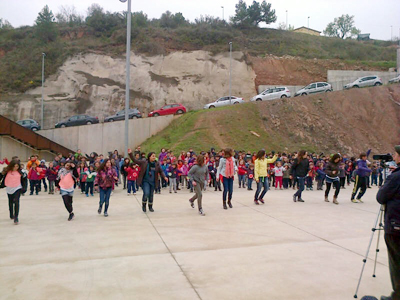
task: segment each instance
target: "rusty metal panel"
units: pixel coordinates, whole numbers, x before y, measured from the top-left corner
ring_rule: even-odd
[[[0,135],[8,135],[38,150],[46,150],[51,151],[55,153],[60,153],[64,156],[68,156],[73,151],[46,138],[16,123],[1,115],[0,116]]]

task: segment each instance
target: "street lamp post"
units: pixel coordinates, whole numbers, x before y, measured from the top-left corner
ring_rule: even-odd
[[[286,30],[288,30],[288,10],[286,10]]]
[[[130,98],[130,63],[131,41],[131,0],[119,0],[124,3],[128,1],[127,20],[127,35],[126,58],[126,80],[125,103],[125,144],[124,153],[125,157],[127,156],[129,144],[129,120]]]
[[[44,127],[44,66],[46,53],[42,53],[42,84],[41,93],[42,94],[41,101],[41,128],[43,131]]]
[[[392,31],[393,27],[391,24],[390,28],[391,26],[391,41],[393,41],[393,29]]]
[[[229,80],[229,96],[230,104],[233,104],[231,103],[232,101],[232,42],[229,43],[230,49],[230,63]]]
[[[309,22],[310,16],[308,16],[308,24],[307,28],[309,28]]]
[[[222,19],[224,22],[224,6],[221,6],[222,10]]]

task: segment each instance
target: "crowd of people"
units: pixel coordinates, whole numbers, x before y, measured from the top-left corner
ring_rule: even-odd
[[[50,194],[59,193],[69,214],[68,221],[74,219],[73,197],[76,187],[88,197],[97,192],[100,198],[98,212],[108,218],[110,198],[115,187],[121,184],[128,195],[135,194],[140,187],[143,191],[142,204],[142,212],[154,212],[154,193],[160,193],[164,189],[176,193],[182,189],[187,189],[194,194],[189,200],[190,207],[194,208],[196,199],[199,215],[205,215],[202,205],[203,190],[214,187],[214,191],[222,191],[222,203],[223,209],[233,208],[233,188],[236,175],[238,188],[252,190],[254,180],[257,188],[252,197],[255,205],[265,204],[264,198],[271,186],[277,189],[294,189],[293,202],[305,202],[303,195],[304,188],[312,192],[315,184],[317,190],[322,190],[325,184],[324,202],[330,202],[329,195],[331,188],[335,189],[332,203],[338,205],[339,191],[354,182],[354,186],[350,201],[354,203],[363,203],[362,198],[368,188],[375,184],[381,186],[377,196],[377,201],[385,206],[385,239],[388,250],[390,270],[393,288],[392,296],[380,299],[400,299],[400,259],[399,239],[400,235],[400,206],[399,202],[400,180],[400,146],[395,146],[396,151],[393,162],[383,165],[381,161],[372,162],[368,160],[370,150],[356,158],[336,153],[328,155],[309,153],[303,150],[293,153],[266,153],[265,149],[257,152],[234,151],[228,147],[216,153],[215,149],[197,154],[191,149],[176,155],[171,151],[164,149],[157,156],[155,152],[143,153],[139,147],[134,151],[128,149],[128,157],[120,156],[117,150],[106,156],[93,153],[86,155],[79,150],[65,158],[60,154],[55,156],[54,160],[48,163],[39,159],[37,155],[32,155],[25,167],[16,155],[9,161],[5,158],[0,164],[8,165],[0,174],[0,188],[5,188],[8,196],[10,217],[15,224],[19,224],[20,197],[27,193],[29,184],[29,195],[37,195],[44,190]],[[393,175],[384,180],[393,171]]]
[[[218,151],[214,149],[196,154],[192,149],[175,155],[173,151],[161,149],[160,153],[142,153],[140,146],[134,151],[129,150],[128,156],[124,157],[116,150],[106,156],[97,153],[83,154],[80,150],[64,158],[61,154],[56,155],[53,161],[47,163],[36,155],[32,155],[25,167],[16,156],[10,161],[6,159],[0,162],[8,165],[1,174],[0,187],[6,187],[9,200],[10,218],[18,225],[19,198],[27,193],[37,195],[43,191],[52,194],[59,191],[69,215],[68,220],[74,219],[73,204],[73,195],[76,188],[88,198],[98,192],[100,198],[98,212],[107,217],[111,193],[120,183],[129,195],[135,195],[139,189],[143,189],[142,210],[153,212],[154,194],[160,193],[164,189],[170,193],[186,189],[195,194],[189,200],[191,207],[197,199],[199,215],[205,215],[202,205],[202,192],[211,187],[215,191],[222,191],[222,205],[224,209],[233,208],[233,190],[235,176],[238,187],[252,191],[254,182],[256,186],[253,198],[255,205],[265,204],[264,197],[270,188],[295,190],[293,202],[304,202],[302,194],[304,190],[322,190],[326,185],[324,201],[329,202],[329,194],[332,187],[335,189],[332,203],[338,204],[339,191],[354,182],[354,189],[350,200],[355,203],[360,202],[368,187],[374,184],[380,186],[383,182],[383,166],[377,162],[368,162],[369,151],[361,154],[358,158],[350,157],[338,153],[330,155],[308,153],[304,150],[293,153],[266,153],[265,149],[257,152],[235,151],[229,148]]]

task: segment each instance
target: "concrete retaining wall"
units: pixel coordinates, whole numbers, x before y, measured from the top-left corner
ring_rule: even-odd
[[[83,153],[97,152],[99,154],[106,154],[110,151],[118,150],[122,154],[124,150],[124,137],[125,121],[115,121],[117,122],[103,123],[90,125],[62,128],[43,130],[36,132],[72,150],[81,149]],[[138,146],[146,140],[166,127],[172,122],[174,118],[178,118],[179,116],[170,115],[166,116],[129,120],[129,144],[131,148]]]
[[[382,80],[383,84],[387,84],[390,79],[396,77],[396,72],[392,72],[370,71],[357,71],[335,70],[328,70],[327,77],[329,82],[332,86],[334,91],[343,90],[343,86],[354,81],[359,78],[370,75],[375,75],[379,76]]]
[[[4,136],[0,136],[0,158],[2,159],[6,157],[9,161],[14,156],[18,156],[22,162],[28,161],[30,156],[34,154],[38,154],[41,159],[49,160],[53,160],[54,156],[51,152],[45,151],[38,151],[10,137]]]

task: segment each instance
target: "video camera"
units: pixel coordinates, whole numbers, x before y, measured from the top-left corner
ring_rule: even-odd
[[[393,161],[393,159],[392,155],[388,153],[389,154],[383,154],[373,155],[373,159],[376,160],[380,160],[384,162],[388,162]]]

